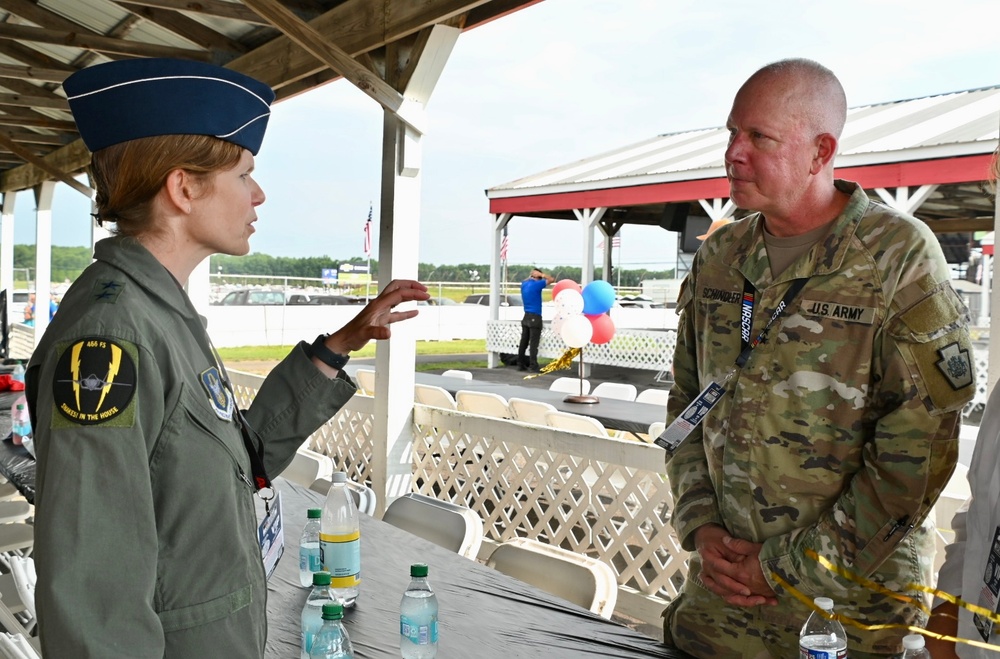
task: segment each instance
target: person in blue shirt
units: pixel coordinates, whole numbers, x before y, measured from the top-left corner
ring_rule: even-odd
[[[540,369],[537,360],[538,348],[543,324],[542,315],[542,290],[555,279],[537,268],[533,268],[528,278],[521,283],[521,292],[524,308],[524,315],[522,319],[522,333],[518,353],[518,369],[524,371],[528,370],[536,372]]]

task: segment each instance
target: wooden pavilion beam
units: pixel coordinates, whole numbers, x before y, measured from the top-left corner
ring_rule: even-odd
[[[245,53],[249,50],[238,42],[184,15],[176,10],[145,6],[139,3],[120,0],[115,0],[115,4],[144,20],[157,25],[207,50],[222,51],[236,55]]]
[[[19,156],[32,165],[46,172],[56,179],[63,182],[92,200],[94,192],[91,188],[77,181],[64,170],[52,164],[45,158],[38,157],[29,150],[6,137],[0,132],[0,145]]]
[[[103,53],[110,53],[144,57],[170,57],[201,61],[208,61],[211,55],[204,51],[141,43],[136,41],[81,34],[78,29],[74,34],[59,30],[8,24],[0,24],[0,39],[15,40],[72,47]]]

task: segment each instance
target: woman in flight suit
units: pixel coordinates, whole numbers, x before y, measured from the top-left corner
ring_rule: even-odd
[[[266,586],[252,496],[288,465],[304,439],[335,414],[357,389],[342,370],[351,351],[389,335],[389,324],[417,314],[391,310],[400,303],[429,297],[420,283],[396,280],[341,330],[299,343],[265,380],[248,411],[237,410],[227,376],[183,287],[194,268],[212,254],[246,255],[264,193],[251,176],[274,94],[266,85],[230,70],[195,62],[139,58],[85,68],[66,79],[64,87],[81,134],[91,152],[99,221],[114,222],[114,236],[95,245],[95,260],[66,293],[61,308],[34,353],[26,376],[38,457],[35,531],[36,596],[42,651],[47,657],[263,657],[266,632]]]

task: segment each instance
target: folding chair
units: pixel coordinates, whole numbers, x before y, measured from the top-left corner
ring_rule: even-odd
[[[595,436],[605,438],[610,438],[610,434],[600,421],[588,416],[565,412],[557,411],[546,412],[546,417],[547,425],[556,428]]]
[[[665,389],[649,388],[638,393],[635,399],[635,402],[660,405],[666,407],[670,390]]]
[[[459,390],[455,396],[458,410],[464,412],[497,418],[510,419],[511,415],[507,401],[501,396],[497,394],[486,392]]]
[[[442,374],[442,376],[459,378],[467,380],[473,380],[473,374],[469,371],[453,369],[448,369],[450,370],[445,370]]]
[[[455,399],[446,389],[437,386],[420,384],[415,384],[415,393],[414,398],[415,402],[425,405],[453,410],[457,409],[457,404]]]
[[[354,378],[362,393],[373,396],[375,392],[375,369],[359,368],[355,371]]]
[[[386,510],[382,520],[465,557],[473,559],[477,557],[484,535],[484,523],[476,512],[466,507],[417,493],[409,493],[393,501]]]
[[[570,377],[562,376],[564,377],[557,377],[549,386],[549,390],[579,395],[581,392],[581,382],[580,378]],[[582,379],[582,394],[585,395],[589,394],[591,386],[589,380]]]
[[[280,475],[287,479],[308,488],[317,478],[325,478],[330,479],[334,470],[333,462],[330,457],[303,447],[300,447],[289,465]]]
[[[551,411],[557,411],[555,407],[549,403],[527,399],[513,397],[508,400],[508,405],[514,420],[543,426],[547,425],[545,414]]]
[[[635,401],[637,394],[637,388],[633,384],[613,382],[601,382],[592,390],[592,395],[598,397],[603,397],[621,400],[631,401]]]
[[[616,604],[618,592],[616,574],[608,565],[594,558],[526,538],[514,538],[500,544],[493,552],[487,562],[488,566],[582,607],[607,619],[611,618]]]

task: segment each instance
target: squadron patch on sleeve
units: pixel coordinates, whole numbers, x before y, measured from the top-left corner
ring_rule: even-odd
[[[121,427],[133,426],[135,416],[133,400],[137,382],[136,359],[137,351],[133,345],[103,337],[84,337],[69,344],[62,352],[56,365],[53,381],[53,391],[54,403],[62,418],[70,422],[57,423],[57,418],[53,416],[53,426],[82,425],[103,425]]]

